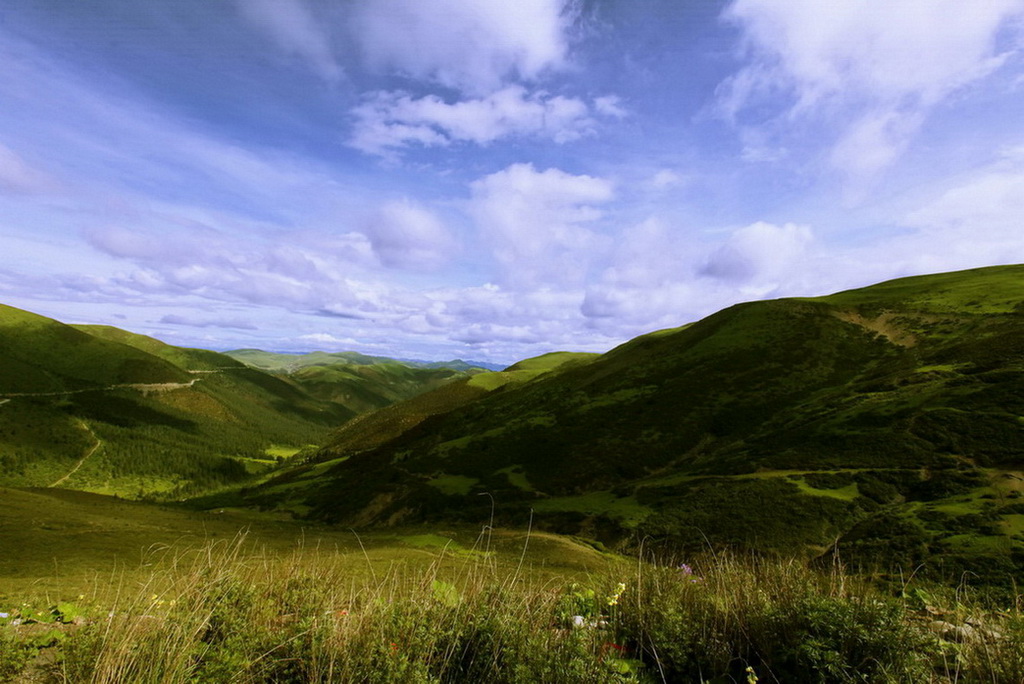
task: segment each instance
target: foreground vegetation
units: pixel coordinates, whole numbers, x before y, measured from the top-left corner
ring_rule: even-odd
[[[469,682],[864,682],[1018,682],[1024,680],[1024,624],[1019,605],[982,606],[965,587],[941,596],[907,582],[896,591],[881,591],[846,573],[840,565],[815,570],[795,561],[708,553],[687,563],[657,563],[608,557],[588,573],[551,574],[537,568],[528,537],[518,555],[492,545],[492,533],[484,532],[470,548],[431,534],[419,535],[426,546],[445,542],[418,563],[375,568],[368,554],[354,564],[352,555],[317,548],[270,556],[254,553],[241,538],[169,555],[153,565],[145,581],[96,586],[92,594],[47,605],[0,605],[0,678],[61,682]]]

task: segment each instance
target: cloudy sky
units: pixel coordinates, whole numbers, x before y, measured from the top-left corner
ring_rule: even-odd
[[[832,292],[899,276],[1024,261],[1024,0],[733,0],[268,0],[141,2],[122,0],[12,0],[0,6],[0,301],[66,321],[111,324],[178,344],[218,349],[349,350],[411,358],[467,358],[502,363],[558,349],[603,351],[637,334],[694,320],[737,301]]]

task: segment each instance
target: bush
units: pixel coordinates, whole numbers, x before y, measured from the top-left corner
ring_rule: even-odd
[[[671,681],[706,681],[717,677],[727,681],[745,681],[748,666],[761,682],[839,682],[926,679],[927,664],[921,641],[905,621],[903,604],[876,594],[848,593],[845,577],[818,575],[796,564],[773,561],[741,561],[721,557],[703,566],[700,578],[673,570],[650,571],[643,577],[635,602],[622,612],[618,624],[651,669]]]
[[[35,649],[15,636],[7,633],[0,626],[0,681],[7,681],[20,674],[34,654]]]

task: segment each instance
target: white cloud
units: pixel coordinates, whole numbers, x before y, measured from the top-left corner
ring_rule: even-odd
[[[274,41],[281,50],[305,60],[321,77],[330,82],[336,81],[342,74],[342,70],[333,54],[329,34],[302,0],[236,0],[239,11],[244,18]]]
[[[687,237],[684,229],[653,218],[629,228],[620,235],[610,263],[597,280],[589,284],[581,308],[592,327],[624,339],[655,329],[673,327],[696,320],[737,301],[795,294],[808,294],[821,287],[822,280],[815,282],[812,275],[819,267],[811,228],[792,224],[778,225],[758,222],[731,232],[725,239],[713,244],[704,243],[696,233]]]
[[[616,328],[626,326],[657,327],[657,322],[667,317],[677,322],[688,314],[692,299],[692,287],[686,281],[691,280],[695,269],[693,248],[664,222],[653,218],[622,230],[611,254],[611,262],[602,272],[597,280],[589,284],[581,308],[581,313],[591,319],[607,319],[604,324]]]
[[[366,231],[374,252],[386,267],[416,270],[434,270],[450,260],[456,246],[455,240],[439,219],[427,209],[405,200],[386,204],[381,207],[369,221]]]
[[[608,95],[595,98],[594,103],[595,110],[600,113],[607,116],[617,118],[623,118],[628,116],[628,111],[621,105],[621,98],[614,95]]]
[[[541,137],[562,144],[594,133],[597,124],[587,103],[580,99],[555,96],[542,92],[530,94],[520,85],[511,85],[480,99],[469,99],[449,103],[434,94],[418,98],[402,92],[377,92],[351,111],[356,120],[349,145],[366,153],[388,156],[393,149],[416,144],[426,147],[448,145],[454,142],[469,142],[486,145],[500,139],[516,136]]]
[[[585,175],[572,175],[558,169],[537,170],[530,164],[516,164],[472,183],[468,211],[491,247],[507,282],[528,288],[543,284],[580,285],[603,241],[589,226],[603,215],[597,206],[609,202],[614,196],[612,184],[606,180]]]
[[[676,172],[670,169],[661,169],[650,178],[649,185],[656,190],[662,190],[683,185],[686,183],[686,179]]]
[[[379,70],[393,70],[418,80],[427,80],[465,92],[483,94],[497,89],[510,78],[534,80],[547,70],[561,68],[565,62],[567,49],[566,32],[574,18],[568,0],[517,0],[513,3],[472,0],[375,0],[355,3],[352,37],[358,42],[369,65]]]
[[[728,240],[712,253],[701,270],[702,275],[738,284],[751,292],[759,290],[770,292],[775,291],[799,263],[813,241],[813,235],[809,227],[789,223],[781,226],[765,222],[757,222],[732,233]]]
[[[299,336],[297,339],[303,342],[312,343],[330,348],[348,350],[366,346],[365,342],[360,342],[350,337],[340,338],[328,333],[312,333]]]
[[[870,176],[894,162],[931,109],[957,91],[979,81],[997,70],[1022,45],[998,45],[1001,30],[1010,26],[1010,20],[1024,16],[1024,0],[987,0],[966,5],[960,0],[896,0],[879,5],[862,2],[821,2],[817,0],[736,0],[723,15],[742,29],[750,63],[720,87],[720,106],[733,119],[753,117],[766,102],[781,108],[781,121],[792,123],[808,116],[822,117],[840,130],[830,161],[849,177]]]
[[[0,191],[5,191],[17,194],[33,194],[50,191],[56,188],[57,184],[49,175],[27,163],[20,155],[0,142]]]
[[[232,318],[216,319],[187,316],[176,314],[167,314],[162,317],[159,322],[165,324],[201,328],[211,327],[244,330],[257,330],[256,326],[248,319],[240,318]]]
[[[1024,155],[1010,149],[1000,161],[951,187],[907,215],[902,223],[915,229],[913,233],[900,239],[898,253],[919,272],[976,267],[999,263],[1024,263],[1024,243],[1021,219],[1024,214]]]

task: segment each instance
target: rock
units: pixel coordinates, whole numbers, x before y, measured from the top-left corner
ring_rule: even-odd
[[[929,624],[929,630],[937,633],[940,637],[949,641],[960,642],[964,642],[972,639],[975,635],[975,629],[968,625],[959,626],[943,621],[934,621]]]
[[[1003,635],[999,632],[982,626],[981,620],[976,619],[968,619],[964,625],[957,625],[942,621],[934,621],[929,624],[929,629],[948,641],[961,643],[974,640],[996,641],[1002,639]]]

